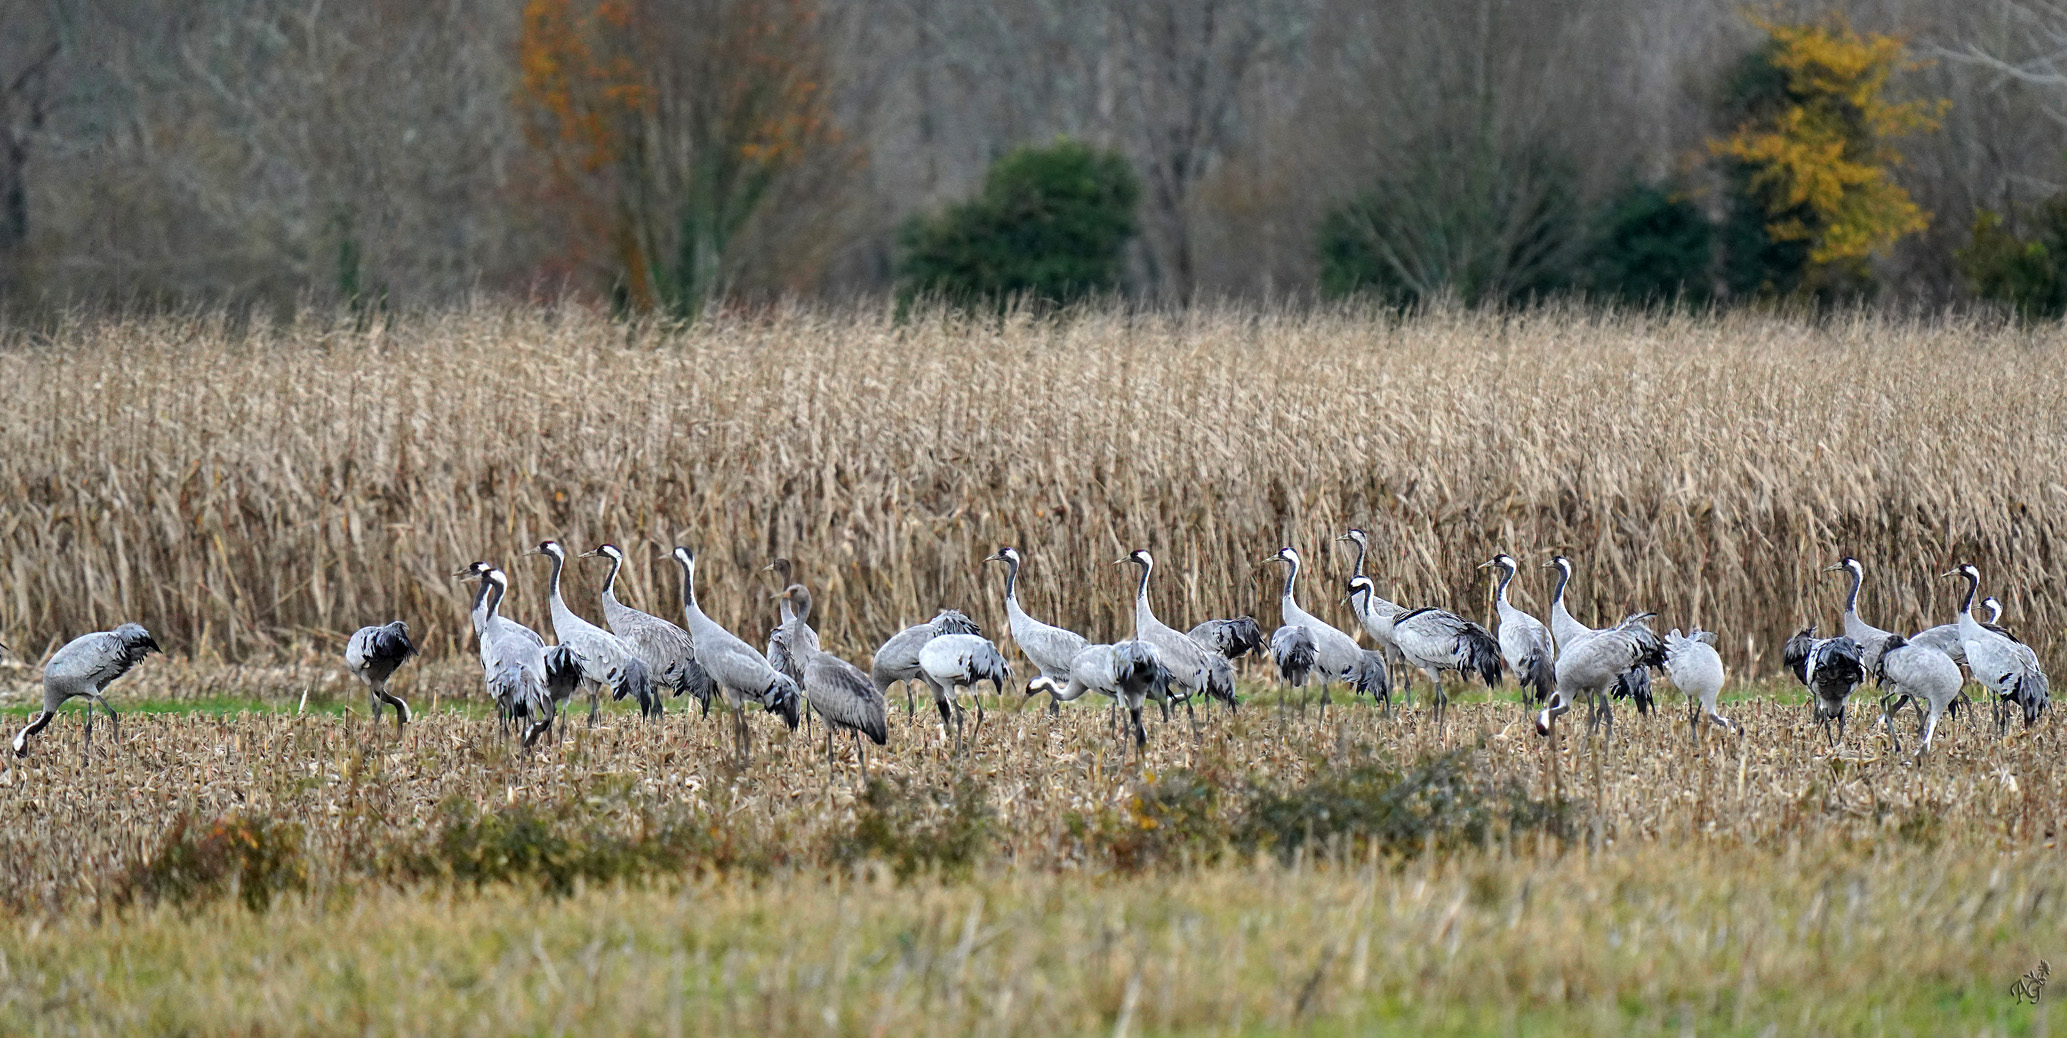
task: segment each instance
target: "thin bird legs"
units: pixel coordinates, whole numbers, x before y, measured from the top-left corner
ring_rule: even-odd
[[[82,747],[82,761],[90,759],[91,738],[94,721],[92,706],[97,703],[105,710],[115,731],[114,739],[119,744],[119,723],[117,713],[99,693],[81,692],[78,696],[89,700],[84,713],[85,738]],[[15,738],[13,744],[16,756],[26,756],[27,739],[43,731],[56,717],[63,698],[52,704],[47,698],[45,706]]]
[[[858,731],[850,729],[850,734],[853,738],[858,757],[862,785],[866,786],[868,779],[868,772],[866,752]],[[834,784],[835,778],[833,740],[834,736],[832,727],[829,723],[826,730],[825,739],[828,767],[828,789]]]

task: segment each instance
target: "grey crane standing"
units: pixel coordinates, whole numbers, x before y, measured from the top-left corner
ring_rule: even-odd
[[[1625,674],[1664,664],[1664,645],[1647,624],[1651,614],[1635,614],[1614,627],[1570,639],[1560,638],[1555,668],[1556,684],[1547,708],[1538,713],[1536,725],[1539,734],[1550,735],[1556,718],[1568,711],[1578,695],[1588,695],[1594,705],[1589,717],[1589,731],[1605,726],[1605,738],[1612,739],[1612,713],[1609,690],[1624,681]],[[1553,633],[1557,631],[1554,608]]]
[[[734,718],[735,740],[743,760],[751,761],[751,737],[743,710],[748,699],[779,715],[793,732],[799,724],[799,690],[795,681],[773,668],[766,659],[743,641],[711,619],[699,608],[694,591],[695,555],[679,545],[671,553],[684,572],[682,590],[685,626],[698,646],[700,661],[731,709]]]
[[[2026,729],[2035,724],[2049,704],[2049,682],[2033,651],[2026,645],[1985,627],[1974,618],[1972,611],[1980,580],[1978,569],[1968,563],[1942,575],[1957,576],[1969,582],[1958,617],[1967,666],[1977,682],[1998,697],[1994,709],[1998,733],[2006,731],[2011,709],[2021,711]]]
[[[1109,697],[1128,711],[1131,719],[1131,730],[1137,749],[1145,747],[1146,739],[1141,717],[1143,703],[1151,699],[1167,703],[1171,678],[1156,648],[1134,639],[1112,644],[1087,645],[1072,661],[1066,678],[1059,679],[1043,674],[1029,683],[1027,694],[1031,696],[1046,690],[1055,701],[1072,701],[1089,691]]]
[[[1288,567],[1280,598],[1281,626],[1272,639],[1274,648],[1290,653],[1302,649],[1302,642],[1311,641],[1314,670],[1319,670],[1323,707],[1330,703],[1329,684],[1336,682],[1348,683],[1355,692],[1367,692],[1390,708],[1390,675],[1382,653],[1362,649],[1351,636],[1324,622],[1298,605],[1295,585],[1303,563],[1297,551],[1288,545],[1262,561],[1286,563]],[[1296,656],[1274,655],[1282,677]],[[1364,587],[1352,587],[1350,594],[1352,602],[1359,593],[1368,594],[1369,577],[1360,577]],[[1292,628],[1304,630],[1304,636],[1283,629]]]
[[[866,752],[860,737],[865,734],[879,746],[887,742],[886,708],[884,696],[856,666],[820,649],[815,638],[805,639],[799,630],[810,610],[809,592],[802,585],[790,584],[781,596],[789,607],[786,628],[804,695],[812,711],[826,722],[826,744],[829,786],[834,777],[833,744],[835,728],[853,734],[862,778],[867,778]]]
[[[1533,692],[1534,701],[1539,704],[1545,702],[1554,689],[1556,645],[1548,628],[1537,618],[1513,605],[1509,597],[1509,586],[1519,570],[1516,561],[1508,554],[1502,553],[1480,566],[1495,569],[1498,576],[1496,603],[1498,622],[1496,634],[1501,653],[1508,668],[1522,688]]]
[[[1010,668],[994,644],[977,634],[945,634],[927,641],[919,651],[920,677],[931,690],[943,724],[943,734],[951,721],[958,753],[964,747],[963,722],[965,711],[959,703],[959,688],[972,688],[971,698],[976,702],[980,729],[984,716],[981,700],[972,690],[978,683],[988,681],[1000,697],[1011,676]]]
[[[1867,673],[1875,672],[1880,654],[1894,634],[1867,624],[1859,616],[1857,606],[1863,583],[1863,565],[1855,558],[1846,556],[1839,563],[1825,568],[1826,572],[1844,571],[1849,577],[1849,589],[1843,614],[1844,635],[1852,640],[1859,650],[1861,664]]]
[[[1600,632],[1578,621],[1565,606],[1565,597],[1572,575],[1571,563],[1565,556],[1556,556],[1544,566],[1559,569],[1559,576],[1552,602],[1550,628],[1560,658],[1579,643]],[[1648,667],[1633,667],[1617,675],[1609,691],[1613,698],[1634,698],[1639,714],[1651,710],[1652,698]],[[1603,630],[1620,630],[1643,624],[1651,614],[1632,614],[1615,626]],[[1600,716],[1598,707],[1593,715],[1596,722]]]
[[[929,640],[945,634],[982,634],[979,625],[958,610],[943,609],[928,622],[905,628],[884,642],[872,657],[870,672],[872,683],[880,694],[886,695],[892,686],[906,682],[907,710],[908,716],[916,711],[909,682],[920,681],[919,652]]]
[[[702,714],[707,717],[713,690],[711,679],[697,659],[694,640],[684,629],[662,618],[624,605],[617,596],[614,589],[625,558],[619,548],[606,543],[581,557],[602,557],[611,564],[600,594],[603,615],[613,634],[624,642],[643,662],[654,685],[670,688],[677,698],[686,692],[700,703]],[[658,716],[661,708],[656,695],[653,713]]]
[[[1038,672],[1038,677],[1052,679],[1046,684],[1060,688],[1068,682],[1073,661],[1090,643],[1085,637],[1074,632],[1035,620],[1022,609],[1017,594],[1017,585],[1023,559],[1017,549],[1008,544],[986,558],[985,562],[1002,562],[1007,566],[1004,595],[1009,630],[1021,653]],[[1056,708],[1051,698],[1051,712]]]
[[[1193,695],[1204,695],[1219,699],[1231,709],[1235,706],[1234,677],[1228,660],[1185,633],[1170,627],[1156,618],[1149,601],[1148,588],[1154,565],[1152,554],[1138,548],[1114,564],[1134,564],[1141,570],[1135,602],[1135,640],[1146,642],[1155,648],[1164,666],[1170,672],[1172,686],[1183,692],[1187,712]]]
[[[1816,638],[1816,625],[1810,625],[1793,635],[1783,647],[1783,663],[1811,693],[1815,701],[1814,713],[1828,734],[1834,721],[1837,734],[1830,739],[1833,747],[1842,739],[1845,722],[1846,701],[1867,675],[1863,650],[1848,634],[1826,639]]]
[[[371,699],[370,710],[373,721],[377,723],[384,703],[393,706],[396,715],[397,735],[401,734],[404,724],[412,717],[407,702],[388,692],[385,685],[399,667],[416,653],[405,622],[397,620],[384,625],[364,627],[355,632],[348,641],[344,655],[349,671],[368,686]]]
[[[646,665],[623,640],[580,617],[567,605],[561,591],[561,580],[566,558],[565,549],[555,540],[545,540],[531,552],[547,558],[551,566],[548,589],[549,606],[557,640],[574,651],[581,661],[583,677],[589,686],[589,726],[594,727],[599,711],[598,688],[609,688],[615,701],[632,695],[644,716],[655,716],[658,703]]]
[[[42,709],[13,739],[13,750],[17,757],[27,756],[28,740],[50,724],[60,707],[72,697],[88,698],[85,716],[85,739],[81,755],[89,754],[93,720],[92,705],[97,703],[106,711],[119,743],[118,715],[102,696],[105,688],[153,652],[163,652],[150,633],[138,623],[125,623],[112,630],[79,636],[58,650],[47,663],[43,672],[44,692]]]
[[[476,563],[467,573],[479,577],[481,585],[477,608],[484,679],[490,699],[497,703],[505,721],[524,724],[523,745],[529,747],[553,727],[559,704],[570,698],[581,683],[580,660],[573,650],[565,646],[546,647],[538,633],[501,615],[500,608],[510,587],[506,573],[486,563]]]
[[[1360,625],[1378,645],[1388,669],[1388,688],[1395,677],[1403,697],[1411,703],[1412,683],[1412,669],[1403,666],[1404,660],[1392,637],[1390,622],[1404,608],[1378,595],[1375,581],[1371,581],[1370,590],[1360,598],[1352,592],[1348,597]],[[1368,534],[1361,529],[1351,528],[1336,540],[1354,543],[1356,551],[1347,588],[1359,577],[1364,576],[1368,546]]]
[[[802,676],[798,653],[792,642],[808,643],[809,649],[819,649],[818,633],[809,625],[810,600],[806,599],[799,614],[796,605],[787,597],[786,590],[775,593],[779,611],[779,624],[770,632],[765,657],[771,665],[801,685]],[[793,563],[787,557],[778,557],[763,569],[777,574],[778,587],[785,589],[793,584]]]
[[[1447,694],[1440,678],[1443,672],[1454,671],[1467,679],[1472,673],[1480,676],[1489,689],[1497,686],[1502,668],[1499,643],[1480,625],[1448,611],[1426,606],[1396,613],[1388,620],[1380,621],[1389,631],[1391,639],[1405,662],[1422,670],[1431,680],[1430,704],[1436,724],[1441,725],[1446,710]]]
[[[1671,629],[1664,639],[1664,669],[1667,676],[1689,701],[1689,722],[1693,740],[1698,749],[1702,741],[1701,723],[1704,718],[1727,731],[1741,736],[1742,730],[1738,724],[1720,714],[1717,701],[1725,679],[1725,670],[1719,654],[1714,646],[1715,634],[1698,628],[1683,636],[1678,628]]]

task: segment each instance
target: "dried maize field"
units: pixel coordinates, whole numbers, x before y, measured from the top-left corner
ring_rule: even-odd
[[[1935,318],[1306,312],[1093,313],[1051,323],[796,310],[726,317],[689,329],[627,325],[568,309],[485,308],[376,326],[86,319],[0,343],[0,717],[13,729],[39,701],[38,663],[72,635],[137,620],[166,648],[109,688],[121,737],[69,705],[23,757],[0,760],[0,1034],[152,1034],[2047,1034],[2049,957],[2067,962],[2067,769],[2054,716],[1999,738],[1980,692],[1918,761],[1913,714],[1875,732],[1877,689],[1861,688],[1835,747],[1779,664],[1781,640],[1810,620],[1834,633],[1845,580],[1820,570],[1844,554],[1868,563],[1863,615],[1902,632],[1950,620],[1960,585],[1935,575],[1972,561],[2013,629],[2057,673],[2066,608],[2051,534],[2067,510],[2067,358],[2060,332]],[[1391,716],[1338,690],[1329,710],[1242,662],[1239,711],[1149,712],[1147,747],[1132,751],[1095,695],[1050,715],[1043,700],[988,696],[958,754],[925,698],[890,693],[889,736],[862,783],[854,752],[753,710],[754,759],[734,756],[729,719],[678,698],[658,722],[611,703],[592,729],[582,702],[530,753],[498,734],[454,569],[485,558],[511,572],[511,615],[550,634],[536,541],[623,545],[629,603],[680,617],[670,545],[694,546],[704,610],[756,644],[774,621],[769,558],[795,558],[826,648],[861,663],[886,636],[949,605],[971,614],[1029,677],[1007,634],[993,549],[1020,546],[1028,611],[1105,641],[1132,630],[1130,547],[1156,551],[1155,609],[1174,625],[1247,613],[1276,624],[1277,546],[1306,552],[1305,606],[1350,630],[1337,533],[1369,529],[1373,572],[1393,599],[1493,620],[1483,560],[1504,549],[1523,561],[1516,602],[1543,616],[1550,554],[1574,559],[1573,611],[1592,624],[1655,609],[1659,628],[1712,628],[1731,677],[1722,708],[1745,732],[1690,731],[1683,699],[1661,680],[1658,713],[1618,709],[1612,741],[1588,734],[1582,709],[1540,739],[1515,687],[1460,693],[1438,729],[1424,688]],[[424,651],[393,682],[417,716],[399,737],[337,661],[355,627],[402,617]],[[601,571],[570,565],[567,599],[593,617]]]

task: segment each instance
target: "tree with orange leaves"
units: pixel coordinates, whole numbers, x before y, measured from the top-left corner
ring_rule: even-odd
[[[628,308],[692,316],[722,287],[727,250],[782,174],[836,135],[825,112],[823,58],[815,0],[528,0],[522,21],[518,104],[526,119],[527,139],[544,167],[545,204],[560,222],[570,262],[608,283],[615,299]]]

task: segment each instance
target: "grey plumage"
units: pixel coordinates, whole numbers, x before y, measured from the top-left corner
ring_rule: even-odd
[[[703,713],[707,715],[714,685],[696,657],[694,641],[687,631],[667,620],[623,604],[614,591],[623,562],[623,553],[613,545],[605,543],[582,557],[602,557],[611,564],[600,593],[602,613],[611,633],[620,639],[643,663],[653,686],[670,688],[676,698],[686,693],[699,702]],[[663,711],[657,694],[651,704],[651,714],[658,717]]]
[[[1502,553],[1483,565],[1497,570],[1498,587],[1496,597],[1497,628],[1495,633],[1504,662],[1523,689],[1533,694],[1534,701],[1540,704],[1546,701],[1554,689],[1556,645],[1547,626],[1528,613],[1513,605],[1509,596],[1509,586],[1517,574],[1518,566],[1512,556]]]
[[[866,751],[859,738],[864,734],[878,745],[887,744],[886,704],[882,692],[854,665],[819,648],[815,639],[804,638],[800,630],[809,611],[808,590],[794,583],[786,588],[783,596],[790,606],[790,617],[784,628],[802,679],[802,692],[812,711],[825,721],[829,784],[833,778],[833,741],[835,728],[853,735],[862,777],[867,778]]]
[[[1141,719],[1142,706],[1148,699],[1166,703],[1170,695],[1171,676],[1154,646],[1135,640],[1127,640],[1115,644],[1086,646],[1072,661],[1067,678],[1059,680],[1043,674],[1029,683],[1028,695],[1047,690],[1057,701],[1073,701],[1089,690],[1107,696],[1126,709],[1130,717],[1130,730],[1137,747],[1145,747],[1146,739]]]
[[[810,601],[807,596],[800,605],[791,601],[785,590],[793,584],[793,565],[790,559],[778,557],[763,569],[776,573],[779,588],[786,589],[777,594],[779,617],[778,625],[770,632],[765,655],[769,664],[801,685],[802,681],[801,654],[792,644],[800,644],[813,651],[820,648],[817,632],[809,624]],[[792,621],[798,622],[793,628]]]
[[[1902,701],[1914,701],[1924,715],[1920,727],[1919,757],[1929,754],[1937,724],[1959,694],[1963,681],[1959,666],[1943,652],[1931,647],[1908,642],[1899,636],[1893,636],[1883,644],[1873,674],[1886,692],[1883,697],[1883,723],[1893,739],[1893,716]],[[1886,707],[1888,700],[1897,700],[1893,710]]]
[[[1448,697],[1441,682],[1441,673],[1453,671],[1466,679],[1476,673],[1490,689],[1498,685],[1502,664],[1499,644],[1482,626],[1444,610],[1424,606],[1396,614],[1390,624],[1395,644],[1404,659],[1428,675],[1432,684],[1431,702],[1437,723],[1441,722]]]
[[[659,700],[653,689],[651,675],[642,659],[621,639],[581,617],[567,605],[561,591],[561,581],[566,559],[565,549],[556,541],[546,539],[532,553],[546,557],[551,566],[548,587],[548,602],[557,640],[580,656],[584,680],[590,685],[589,725],[595,724],[600,705],[597,689],[608,688],[614,701],[632,697],[644,715],[653,716],[658,712]]]
[[[1403,611],[1402,607],[1379,596],[1374,581],[1368,593],[1361,597],[1351,592],[1348,597],[1359,624],[1374,640],[1388,665],[1388,704],[1392,669],[1398,670],[1402,691],[1412,693],[1412,669],[1403,666],[1404,660],[1392,638],[1390,622],[1394,616]],[[1365,565],[1369,547],[1367,534],[1362,529],[1352,528],[1336,539],[1354,544],[1355,552],[1347,588],[1359,577],[1365,576]]]
[[[81,697],[89,700],[85,716],[85,749],[89,751],[93,721],[92,705],[97,703],[106,712],[119,740],[118,716],[102,695],[106,687],[154,652],[163,652],[151,634],[138,623],[125,623],[112,630],[79,636],[58,650],[46,664],[43,673],[44,692],[42,709],[13,739],[13,749],[17,757],[26,756],[28,739],[42,731],[55,717],[59,708],[70,698]]]
[[[743,707],[748,700],[761,704],[767,711],[779,714],[792,731],[799,725],[799,690],[795,681],[774,669],[761,654],[711,619],[698,606],[694,591],[695,555],[686,548],[678,546],[671,553],[684,572],[682,590],[685,625],[698,647],[700,661],[733,712],[737,745],[743,758],[750,758],[751,744]]]
[[[1281,681],[1294,688],[1303,687],[1316,664],[1316,645],[1310,632],[1305,626],[1282,626],[1273,633],[1271,640],[1271,653]]]
[[[1859,648],[1861,665],[1869,674],[1876,669],[1880,654],[1894,634],[1865,623],[1858,614],[1857,605],[1863,583],[1863,564],[1855,558],[1847,556],[1835,565],[1827,567],[1825,571],[1844,571],[1849,579],[1849,589],[1843,614],[1844,634]]]
[[[1315,669],[1319,670],[1323,705],[1329,702],[1328,685],[1334,682],[1345,682],[1357,687],[1352,678],[1363,678],[1366,691],[1390,708],[1390,676],[1380,689],[1372,686],[1363,650],[1351,636],[1319,619],[1299,606],[1296,596],[1296,581],[1303,565],[1297,550],[1287,546],[1263,560],[1281,562],[1287,565],[1286,578],[1279,594],[1282,626],[1304,628],[1314,647]],[[1353,581],[1351,599],[1353,604],[1359,591],[1368,595],[1369,578],[1357,577]]]
[[[1631,614],[1613,627],[1598,630],[1588,627],[1571,614],[1565,605],[1565,598],[1572,574],[1571,562],[1565,556],[1557,556],[1545,565],[1560,570],[1553,597],[1549,627],[1559,659],[1585,641],[1605,631],[1627,631],[1640,626],[1651,647],[1646,657],[1654,661],[1646,666],[1636,666],[1616,675],[1602,693],[1616,699],[1634,699],[1639,713],[1649,713],[1653,703],[1648,667],[1662,664],[1662,644],[1645,624],[1652,614]],[[1612,724],[1612,713],[1605,700],[1596,701],[1595,722],[1604,717]]]
[[[487,690],[506,720],[524,724],[522,743],[528,748],[551,729],[564,696],[555,694],[548,651],[536,633],[502,617],[499,608],[508,591],[508,576],[501,570],[479,563],[474,573],[482,582],[477,608],[481,630],[481,653]],[[565,694],[570,696],[579,679],[578,663],[573,662],[571,651],[556,646],[551,657],[573,672],[573,682],[566,682]]]
[[[957,700],[959,689],[988,681],[999,695],[1003,694],[1005,684],[1011,677],[1010,668],[993,643],[977,634],[945,634],[927,641],[919,651],[920,677],[933,692],[944,730],[951,722],[958,750],[962,744],[962,723],[964,711]],[[980,725],[983,719],[981,700],[976,699]]]
[[[1537,714],[1538,734],[1549,735],[1555,719],[1567,711],[1580,695],[1590,696],[1594,705],[1589,726],[1604,726],[1611,739],[1613,716],[1607,695],[1624,673],[1634,669],[1661,666],[1664,662],[1664,644],[1646,624],[1651,614],[1635,614],[1614,627],[1573,638],[1570,643],[1560,640],[1555,668],[1555,686],[1547,708]]]
[[[1678,628],[1673,628],[1663,639],[1665,657],[1663,669],[1670,680],[1687,698],[1690,704],[1689,721],[1697,746],[1700,740],[1700,722],[1704,717],[1728,731],[1741,734],[1741,727],[1719,713],[1717,700],[1725,679],[1723,663],[1713,644],[1714,634],[1697,628],[1683,636]]]
[[[1996,717],[1998,733],[2006,731],[2010,714],[2020,711],[2027,729],[2035,724],[2049,705],[2049,680],[2032,649],[2005,634],[1986,628],[1972,616],[1972,609],[1979,587],[1979,572],[1973,565],[1963,565],[1945,575],[1958,575],[1969,582],[1957,620],[1960,630],[1967,665],[1975,681],[1996,695]]]
[[[1154,647],[1165,669],[1169,671],[1171,686],[1183,693],[1182,697],[1188,708],[1191,696],[1200,694],[1219,699],[1233,709],[1235,702],[1233,673],[1228,660],[1189,636],[1161,622],[1154,614],[1148,598],[1148,587],[1154,564],[1153,557],[1145,550],[1136,549],[1118,563],[1134,563],[1141,571],[1135,602],[1135,640],[1145,642]]]
[[[353,634],[347,644],[344,655],[349,671],[367,685],[371,699],[371,716],[377,723],[383,704],[393,705],[398,735],[412,714],[406,702],[388,692],[385,686],[393,673],[416,652],[405,622],[397,620],[384,625],[364,627]]]
[[[1854,639],[1846,635],[1825,639],[1816,638],[1816,626],[1810,625],[1792,636],[1783,648],[1782,662],[1810,692],[1815,701],[1815,716],[1828,729],[1833,721],[1836,725],[1836,739],[1841,739],[1844,727],[1846,701],[1868,673],[1864,664],[1862,650]]]
[[[896,683],[920,681],[919,651],[928,640],[946,634],[982,634],[979,625],[957,610],[943,609],[927,622],[907,627],[884,642],[877,650],[871,659],[870,678],[878,692],[885,695]],[[907,713],[913,713],[910,688],[907,684]]]
[[[1232,662],[1252,653],[1263,653],[1266,644],[1261,628],[1254,617],[1244,616],[1233,619],[1214,619],[1205,621],[1189,631],[1188,636],[1209,650]]]
[[[1059,686],[1068,681],[1074,658],[1091,644],[1085,637],[1074,632],[1035,620],[1021,607],[1017,594],[1017,585],[1022,562],[1020,554],[1013,546],[1004,546],[984,561],[1004,563],[1007,567],[1004,596],[1010,634],[1019,651],[1041,676]]]

